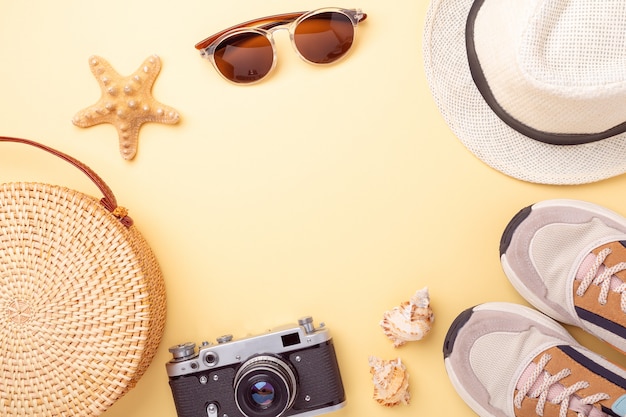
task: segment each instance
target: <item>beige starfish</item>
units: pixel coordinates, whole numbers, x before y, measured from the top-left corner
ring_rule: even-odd
[[[129,160],[134,158],[137,151],[139,131],[142,124],[149,122],[154,122],[168,124],[174,124],[179,121],[180,115],[175,109],[164,105],[154,99],[151,92],[154,83],[160,71],[161,65],[160,59],[156,54],[147,58],[138,70],[129,76],[125,77],[116,72],[106,60],[97,56],[90,57],[89,62],[90,68],[101,88],[102,92],[100,100],[93,105],[78,112],[71,121],[78,127],[89,127],[103,123],[109,123],[115,126],[118,132],[120,152],[123,158]]]

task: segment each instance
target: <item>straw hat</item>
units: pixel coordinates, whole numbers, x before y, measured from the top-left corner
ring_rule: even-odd
[[[424,54],[426,74],[435,100],[445,120],[464,145],[482,161],[507,175],[530,182],[553,184],[577,184],[593,182],[626,172],[626,36],[626,1],[610,0],[599,1],[577,0],[432,0],[426,19],[424,38]]]

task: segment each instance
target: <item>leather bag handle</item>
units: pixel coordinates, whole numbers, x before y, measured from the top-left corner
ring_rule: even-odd
[[[66,161],[73,165],[85,174],[98,188],[104,196],[100,201],[104,208],[109,211],[120,220],[123,225],[129,227],[133,224],[133,220],[127,215],[127,210],[117,205],[117,201],[112,191],[99,175],[83,163],[73,157],[42,144],[31,140],[11,137],[0,136],[0,142],[14,142],[29,145],[46,151]]]

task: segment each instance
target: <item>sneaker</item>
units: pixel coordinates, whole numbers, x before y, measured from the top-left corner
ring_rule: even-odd
[[[463,400],[481,417],[505,417],[568,416],[589,417],[626,416],[626,371],[582,346],[557,322],[535,310],[524,306],[507,303],[486,303],[464,311],[453,322],[445,338],[443,351],[446,370],[454,387]]]
[[[500,244],[500,256],[503,269],[512,284],[527,301],[544,313],[561,322],[577,326],[614,346],[622,352],[626,352],[626,259],[626,219],[610,210],[591,203],[574,200],[547,200],[525,208],[512,219],[504,231]]]

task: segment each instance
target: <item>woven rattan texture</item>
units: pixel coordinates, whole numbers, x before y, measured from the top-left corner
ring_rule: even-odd
[[[161,338],[165,321],[165,291],[160,269],[151,250],[134,226],[127,228],[94,198],[66,188],[42,184],[17,183],[0,185],[0,416],[30,415],[37,416],[98,416],[135,385],[152,360]]]

